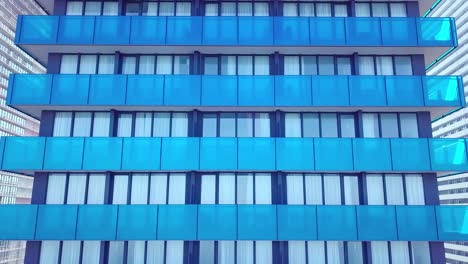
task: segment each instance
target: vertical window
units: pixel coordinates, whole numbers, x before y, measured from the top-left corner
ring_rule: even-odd
[[[76,15],[81,16],[83,11],[83,2],[79,1],[68,1],[67,4],[66,15]]]
[[[77,73],[78,61],[78,55],[62,55],[61,62],[60,74],[75,74]]]
[[[338,137],[338,130],[337,115],[333,113],[322,113],[321,115],[320,113],[321,129],[321,137]]]
[[[406,3],[356,3],[356,16],[359,17],[407,17]]]
[[[351,57],[322,56],[284,56],[284,75],[351,75]]]
[[[384,138],[395,138],[399,137],[398,126],[398,121],[397,114],[387,113],[380,115],[381,123],[381,136]]]
[[[65,202],[66,179],[66,174],[49,174],[48,179],[47,191],[46,200],[46,204],[64,204]]]
[[[362,75],[413,75],[412,68],[412,61],[410,56],[359,56],[359,74]]]
[[[54,137],[64,136],[62,137],[70,136],[71,127],[72,119],[72,113],[70,112],[57,112],[55,115],[53,134]]]
[[[119,113],[117,121],[117,137],[131,137],[133,136],[138,137],[188,137],[188,113],[168,113],[138,112],[134,114],[130,113]]]
[[[92,113],[90,112],[77,112],[74,117],[73,136],[76,137],[89,137],[90,135],[91,129],[91,125]]]
[[[219,114],[207,113],[203,115],[202,137],[237,137],[260,137],[271,137],[271,124],[270,115],[267,113],[223,113]]]
[[[362,122],[363,136],[367,138],[376,138],[380,137],[385,138],[395,138],[399,137],[406,138],[416,138],[419,136],[418,129],[417,118],[416,114],[412,113],[379,113],[381,114],[373,113],[364,113],[362,116]]]
[[[122,57],[122,61],[121,70],[122,74],[145,74],[186,75],[190,74],[190,56],[182,55],[174,55],[176,56],[168,55],[146,55],[134,56],[127,55]]]
[[[395,74],[398,75],[413,75],[412,65],[411,58],[410,56],[395,56],[394,61],[395,59]]]
[[[204,74],[207,75],[219,75],[217,74],[226,75],[269,75],[270,71],[269,56],[205,56],[204,61]]]
[[[132,114],[122,113],[120,115],[119,113],[118,119],[117,136],[120,137],[131,137],[132,135]]]
[[[114,74],[114,63],[115,55],[61,55],[60,73],[63,74]]]
[[[338,3],[313,3],[311,2],[297,3],[283,2],[283,16],[294,16],[313,17],[317,16],[318,17],[330,17],[334,16],[339,17],[344,17],[348,16],[348,8],[346,4]]]
[[[135,137],[151,137],[152,125],[152,113],[150,112],[138,112],[140,113],[136,113],[135,128]]]
[[[213,2],[209,1],[205,3],[205,16],[269,16],[269,6],[268,2]]]

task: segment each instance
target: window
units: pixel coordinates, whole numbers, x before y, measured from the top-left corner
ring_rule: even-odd
[[[370,138],[396,138],[400,137],[405,138],[417,138],[419,134],[418,130],[417,117],[416,113],[364,113],[362,116],[363,133],[363,137]]]
[[[351,64],[351,57],[321,56],[284,56],[284,75],[352,75]]]
[[[191,16],[191,2],[175,1],[164,1],[148,0],[138,1],[132,0],[134,1],[128,1],[125,6],[125,15],[130,16]]]
[[[184,113],[176,112],[172,113],[168,112],[145,112],[127,113],[123,112],[118,114],[117,125],[117,136],[120,137],[188,137],[188,113]]]
[[[108,137],[110,134],[110,112],[56,112],[55,114],[54,121],[53,136],[58,137],[104,137]]]
[[[356,136],[355,125],[355,118],[353,114],[335,113],[285,113],[285,137],[347,137],[352,138]]]
[[[270,67],[269,56],[204,56],[204,74],[207,75],[270,75]]]
[[[207,1],[205,4],[205,16],[269,16],[269,3],[267,2],[248,1],[236,2],[216,2]]]
[[[114,63],[115,55],[66,55],[66,54],[61,57],[60,73],[63,74],[114,74]]]
[[[105,1],[94,1],[81,0],[77,1],[67,1],[66,15],[72,15],[83,16],[81,15],[90,16],[118,16],[118,1],[107,0]]]
[[[410,56],[359,56],[359,74],[362,75],[413,75],[412,65],[412,61]]]
[[[266,113],[205,113],[203,116],[203,121],[202,136],[205,137],[271,137],[271,127],[270,114]]]
[[[299,3],[289,2],[283,2],[283,16],[293,16],[316,17],[348,17],[348,5],[341,3],[321,3],[303,2]]]
[[[163,74],[186,75],[190,74],[190,56],[186,55],[134,55],[127,55],[122,57],[121,74]]]
[[[359,17],[407,17],[406,3],[368,3],[370,2],[362,3],[357,2],[356,5],[356,16]]]

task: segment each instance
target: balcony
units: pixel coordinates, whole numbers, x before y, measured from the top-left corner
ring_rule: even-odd
[[[2,221],[0,228],[0,240],[7,240],[281,240],[334,240],[357,241],[468,241],[468,207],[464,206],[358,206],[272,205],[196,205],[189,205],[0,205],[0,217]]]
[[[47,60],[47,54],[59,50],[64,53],[98,53],[104,50],[117,50],[127,53],[154,53],[154,46],[159,46],[158,53],[192,53],[195,49],[205,54],[216,47],[217,53],[233,53],[233,46],[237,46],[236,53],[272,53],[276,51],[284,53],[293,46],[299,54],[329,54],[332,46],[336,54],[344,54],[354,52],[361,52],[371,54],[417,54],[424,53],[428,64],[451,48],[457,46],[456,29],[453,18],[360,18],[352,17],[346,18],[332,17],[328,18],[284,17],[178,17],[76,16],[19,16],[15,43],[44,64]]]
[[[326,172],[433,172],[468,171],[467,144],[466,139],[406,139],[344,138],[121,138],[117,137],[105,138],[77,138],[55,137],[51,138],[37,137],[8,137],[0,139],[0,170],[17,171],[29,173],[35,171],[259,171]]]
[[[246,107],[272,111],[279,109],[291,110],[300,107],[301,111],[353,111],[365,109],[367,111],[431,111],[433,117],[437,117],[457,108],[465,105],[462,78],[455,76],[245,76],[173,75],[80,75],[45,74],[41,75],[15,74],[10,77],[7,104],[23,112],[39,118],[42,110],[111,110],[109,109],[152,111],[169,107],[185,109],[215,110],[222,107],[224,111],[234,111]]]

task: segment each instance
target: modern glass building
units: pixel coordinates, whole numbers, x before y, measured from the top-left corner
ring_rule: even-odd
[[[16,44],[46,65],[49,72],[43,75],[13,75],[6,104],[41,119],[40,137],[0,139],[1,169],[34,174],[33,206],[0,206],[0,239],[27,239],[26,263],[374,263],[445,263],[443,240],[468,240],[468,207],[439,207],[437,172],[468,170],[467,143],[464,139],[431,139],[431,118],[465,105],[462,78],[455,76],[425,77],[425,65],[457,45],[454,20],[450,18],[419,18],[432,3],[422,1],[367,2],[351,1],[69,1],[43,1],[51,16],[21,16],[18,22]]]

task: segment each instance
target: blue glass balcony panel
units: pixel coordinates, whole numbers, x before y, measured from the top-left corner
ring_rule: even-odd
[[[122,147],[123,143],[123,138],[97,138],[85,138],[85,145],[83,163],[83,170],[120,170],[121,168]]]
[[[48,75],[15,74],[12,80],[14,89],[9,91],[8,96],[11,97],[8,101],[15,104],[22,105],[33,105],[40,104],[47,105],[50,101],[52,81],[52,75],[46,74]]]
[[[162,138],[161,165],[161,170],[197,170],[199,167],[199,138]]]
[[[41,170],[43,165],[44,152],[45,144],[45,138],[37,137],[6,137],[5,141],[2,168],[5,170]]]
[[[397,223],[398,233],[398,239],[405,241],[413,241],[417,240],[426,241],[435,241],[438,239],[437,232],[437,227],[435,219],[435,212],[434,207],[430,206],[396,206]]]
[[[419,45],[424,46],[453,46],[457,45],[455,27],[453,18],[420,18],[416,21],[419,33]]]
[[[318,231],[317,234],[318,240],[357,240],[356,219],[356,210],[355,206],[317,206],[317,227]]]
[[[78,205],[39,205],[38,208],[37,220],[36,229],[36,234],[35,236],[36,240],[73,240],[75,239]]]
[[[167,45],[202,45],[202,17],[195,17],[167,17],[166,40]]]
[[[200,105],[201,78],[202,76],[188,75],[165,75],[164,105],[176,105],[178,106],[193,105],[197,106]]]
[[[276,206],[270,205],[238,205],[238,214],[237,218],[238,226],[238,240],[277,240],[277,227]]]
[[[127,75],[127,84],[126,105],[163,105],[164,83],[164,76],[160,75]]]
[[[375,241],[376,240],[390,240],[392,241],[397,240],[396,213],[394,206],[372,206],[356,206],[357,214],[357,219],[358,239],[361,240]]]
[[[237,45],[238,42],[237,37],[237,30],[238,26],[237,23],[238,21],[236,17],[203,17],[203,45]]]
[[[433,171],[468,171],[467,147],[464,139],[429,139],[429,145],[431,160],[431,166]]]
[[[275,93],[274,88],[275,87],[274,80],[274,76],[238,76],[238,106],[273,106],[275,97],[274,94]]]
[[[158,209],[157,205],[120,205],[118,210],[117,233],[117,240],[155,240],[157,236],[157,217]]]
[[[230,170],[237,170],[237,138],[200,138],[200,170],[213,170],[217,171]]]
[[[201,97],[201,105],[206,106],[237,106],[237,95],[238,81],[237,76],[202,76]]]
[[[392,164],[390,146],[390,139],[358,138],[353,139],[353,147],[354,165],[354,169],[358,171],[392,171]]]
[[[305,46],[309,45],[310,41],[309,36],[309,19],[306,17],[274,17],[274,37],[275,45],[294,45]]]
[[[314,171],[314,143],[312,138],[276,138],[276,169],[282,171]]]
[[[92,16],[61,16],[59,22],[58,31],[57,42],[63,44],[89,44],[94,42],[94,35],[95,21],[96,17]]]
[[[309,21],[310,25],[310,44],[314,46],[346,46],[345,22],[345,18],[340,18],[336,17],[332,18],[318,17],[311,17]]]
[[[94,40],[94,44],[117,44],[115,45],[130,44],[130,33],[131,17],[127,16],[96,16]]]
[[[351,46],[382,46],[382,35],[380,23],[380,19],[359,17],[350,17],[346,19],[346,36],[347,44]]]
[[[314,106],[350,106],[348,76],[312,76],[312,101]]]
[[[315,169],[318,171],[352,171],[354,167],[353,166],[353,150],[352,143],[351,139],[323,138],[315,138],[314,141],[314,145]]]
[[[126,96],[126,75],[92,75],[90,81],[89,104],[94,105],[124,105]]]
[[[197,205],[160,205],[158,211],[158,215],[157,240],[197,240]]]
[[[58,16],[20,16],[18,24],[17,35],[19,35],[16,42],[24,43],[45,44],[52,44],[56,43],[58,30],[59,18]]]
[[[428,76],[423,78],[423,86],[425,98],[424,98],[426,106],[465,106],[465,102],[463,94],[463,85],[461,77],[455,76]]]
[[[416,18],[407,17],[403,18],[391,17],[393,18],[380,18],[381,28],[382,44],[385,46],[417,46],[417,41]]]
[[[385,79],[387,98],[388,102],[388,106],[424,106],[424,102],[422,86],[422,81],[420,76],[386,76]]]
[[[385,106],[387,105],[385,84],[385,80],[383,76],[349,76],[350,102],[350,106]]]
[[[399,139],[391,139],[391,155],[392,165],[393,170],[398,171],[430,171],[430,160],[428,144],[427,140],[423,139],[416,139],[403,138]]]
[[[198,205],[198,240],[237,240],[237,205]]]
[[[0,208],[0,217],[1,221],[0,230],[0,240],[34,240],[35,236],[35,232],[37,212],[38,208],[37,205],[2,205]]]
[[[464,206],[442,206],[440,207],[436,207],[437,227],[438,228],[439,240],[446,241],[468,241],[468,207]]]
[[[84,143],[84,138],[56,137],[51,137],[46,139],[45,151],[44,158],[44,170],[82,170]]]
[[[275,138],[238,138],[238,170],[262,170],[266,171],[275,170]]]
[[[278,231],[278,240],[317,240],[316,206],[311,206],[277,205]]]
[[[160,170],[161,168],[160,160],[161,156],[160,154],[161,148],[161,138],[124,138],[123,141],[122,166],[122,170],[136,171],[143,170]]]
[[[239,45],[267,45],[269,46],[274,44],[274,27],[273,18],[269,17],[238,17],[238,27],[237,31],[238,37],[238,41]]]
[[[158,45],[156,44],[164,45],[166,42],[166,34],[167,19],[166,17],[148,16],[135,16],[131,18],[130,44],[137,44]]]
[[[88,103],[89,92],[90,82],[90,75],[67,75],[62,74],[58,75],[53,75],[53,83],[50,101],[52,105],[87,105]]]
[[[117,220],[118,213],[119,207],[116,205],[80,205],[78,211],[78,217],[76,237],[77,240],[116,240]]]
[[[312,97],[311,76],[275,76],[275,105],[278,106],[312,106]]]

